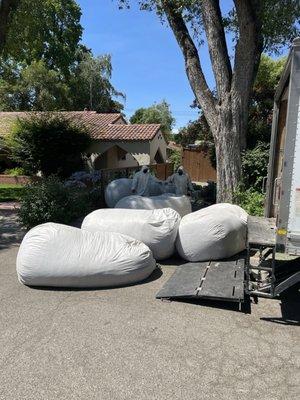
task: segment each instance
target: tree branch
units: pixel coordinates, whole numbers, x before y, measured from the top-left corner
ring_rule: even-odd
[[[201,5],[202,16],[207,39],[211,62],[217,86],[218,98],[221,101],[224,94],[230,92],[232,75],[232,71],[225,37],[225,33],[222,20],[222,16],[219,4],[219,0],[202,0]]]
[[[0,0],[0,54],[1,54],[5,45],[8,31],[8,27],[12,12],[16,9],[20,1],[21,0]]]
[[[217,116],[216,111],[216,103],[213,95],[207,84],[201,65],[197,49],[191,37],[181,13],[171,4],[172,2],[168,0],[162,0],[162,5],[170,26],[182,51],[184,57],[186,70],[189,81],[196,98],[200,105],[209,124],[211,129],[214,130],[216,123]]]

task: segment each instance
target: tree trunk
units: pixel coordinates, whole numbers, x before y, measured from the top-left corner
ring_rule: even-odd
[[[258,12],[260,5],[259,0],[234,0],[239,31],[235,54],[233,71],[230,63],[219,0],[204,0],[200,2],[201,13],[217,89],[216,94],[212,93],[208,86],[202,69],[201,62],[197,48],[188,30],[181,8],[175,7],[173,0],[161,0],[167,19],[184,56],[186,71],[191,87],[213,134],[216,148],[217,168],[217,202],[232,202],[234,193],[241,181],[241,150],[245,149],[248,113],[250,96],[262,49],[261,27]]]
[[[235,118],[234,114],[239,114],[239,110],[234,107],[230,98],[230,96],[222,105],[219,109],[218,122],[218,129],[213,134],[215,142],[217,166],[217,202],[232,202],[233,200],[234,193],[241,181],[241,168],[240,135],[240,125],[236,124],[237,118]]]

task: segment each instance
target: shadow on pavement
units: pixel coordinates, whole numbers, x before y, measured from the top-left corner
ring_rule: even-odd
[[[59,287],[34,286],[27,286],[35,290],[56,291],[74,292],[85,291],[92,291],[111,290],[115,290],[126,287],[130,287],[139,285],[140,286],[155,281],[160,278],[163,274],[160,268],[158,267],[157,267],[150,276],[146,279],[140,282],[133,283],[115,287],[105,287],[101,288],[97,287],[81,288]]]
[[[203,307],[216,308],[232,311],[238,312],[242,312],[246,314],[251,314],[251,300],[246,297],[244,303],[240,303],[227,301],[211,300],[205,299],[179,298],[173,299],[158,299],[158,301],[171,302],[176,302],[195,305]]]
[[[260,319],[262,320],[279,324],[284,325],[289,325],[300,326],[300,284],[298,284],[285,291],[280,297],[281,303],[280,302],[281,312],[281,316],[275,317],[264,317]]]
[[[10,248],[14,246],[18,246],[21,242],[26,232],[26,231],[21,228],[16,211],[12,210],[1,210],[0,213],[0,251]]]

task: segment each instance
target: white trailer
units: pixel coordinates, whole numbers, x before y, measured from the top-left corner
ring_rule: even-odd
[[[275,260],[277,252],[283,252],[290,255],[300,256],[300,38],[296,38],[293,42],[292,47],[274,97],[274,104],[268,175],[265,180],[266,186],[265,218],[248,217],[248,258],[246,264],[246,291],[253,296],[275,297],[300,281],[300,258],[282,263]],[[254,267],[259,273],[255,283],[251,278],[250,254],[254,250],[258,250],[260,255],[259,265]],[[268,278],[260,281],[261,271],[269,272]],[[272,255],[269,266],[265,261]]]
[[[265,215],[267,217],[274,217],[276,220],[276,246],[278,251],[282,251],[294,255],[300,255],[300,38],[296,38],[293,43],[286,65],[275,94],[270,154],[267,185]]]

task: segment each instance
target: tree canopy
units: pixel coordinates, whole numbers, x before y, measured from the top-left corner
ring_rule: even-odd
[[[17,61],[29,64],[34,60],[38,61],[42,59],[47,67],[54,69],[67,74],[71,65],[76,61],[76,51],[82,35],[82,27],[80,23],[81,11],[79,6],[75,0],[43,0],[42,2],[38,0],[21,0],[17,9],[11,21],[6,43],[4,50],[4,56],[9,56]]]
[[[161,124],[161,129],[166,138],[169,139],[169,136],[175,123],[175,119],[172,115],[169,104],[164,100],[160,103],[155,103],[151,106],[146,108],[141,108],[137,109],[130,119],[130,123],[135,124],[141,124],[154,123]]]
[[[65,110],[82,110],[86,108],[102,112],[120,112],[124,106],[117,99],[124,98],[123,94],[116,90],[111,83],[112,65],[110,55],[95,57],[90,50],[81,44],[82,27],[80,23],[81,11],[75,0],[46,0],[42,2],[38,0],[20,0],[17,7],[8,19],[9,27],[3,51],[0,57],[0,109],[6,111],[31,110],[42,111]]]

